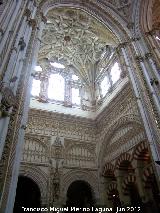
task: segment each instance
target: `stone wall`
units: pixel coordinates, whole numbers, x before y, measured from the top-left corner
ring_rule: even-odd
[[[59,196],[57,202],[65,204],[67,189],[72,182],[76,180],[85,180],[93,187],[97,203],[106,203],[103,191],[105,187],[103,183],[103,174],[107,164],[111,162],[116,162],[122,154],[128,152],[132,154],[136,146],[147,139],[145,133],[142,123],[135,98],[129,84],[127,84],[125,88],[112,100],[101,114],[94,120],[77,117],[69,115],[60,114],[34,109],[30,109],[28,122],[25,137],[25,143],[23,149],[23,154],[21,162],[21,170],[27,175],[31,174],[35,167],[39,174],[39,178],[42,178],[42,182],[45,181],[45,196],[42,196],[42,202],[44,205],[48,205],[50,201],[50,197],[52,193],[51,182],[52,176],[56,171],[56,164],[58,160],[58,170],[60,183],[59,188]],[[44,181],[42,173],[44,173],[45,179]]]

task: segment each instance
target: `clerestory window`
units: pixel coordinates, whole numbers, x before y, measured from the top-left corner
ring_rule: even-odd
[[[110,87],[110,84],[108,76],[105,76],[102,82],[101,83],[101,91],[103,98],[105,96],[108,91]]]
[[[113,65],[108,68],[108,70],[107,74],[103,79],[101,82],[100,87],[101,85],[101,94],[103,98],[107,93],[109,91],[110,87],[114,85],[120,78],[121,71],[119,66],[118,62],[115,62]]]
[[[113,84],[117,82],[120,78],[120,74],[121,72],[119,66],[117,62],[115,62],[111,69],[110,73],[112,82]]]
[[[50,74],[48,89],[48,98],[51,99],[60,101],[64,101],[64,92],[65,88],[64,79],[61,75],[57,74],[52,74],[51,76]]]
[[[39,80],[33,79],[32,83],[32,87],[31,94],[33,96],[39,96],[40,91],[40,87],[41,81]]]
[[[80,98],[79,93],[79,89],[73,88],[72,88],[72,104],[75,104],[80,105]]]

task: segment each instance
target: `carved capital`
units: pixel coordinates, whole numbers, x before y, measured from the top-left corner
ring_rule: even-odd
[[[27,7],[24,12],[24,16],[28,17],[27,18],[27,19],[31,16],[31,12]]]

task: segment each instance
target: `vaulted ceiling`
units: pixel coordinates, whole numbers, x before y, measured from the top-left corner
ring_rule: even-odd
[[[107,59],[106,54],[111,54],[117,44],[116,38],[111,31],[101,23],[91,16],[81,10],[77,9],[67,8],[57,8],[49,11],[47,15],[47,23],[42,35],[40,51],[39,52],[38,63],[42,66],[44,70],[48,67],[50,62],[58,62],[64,64],[66,68],[66,70],[71,69],[79,76],[84,83],[89,85],[94,83],[94,82],[103,70],[102,68],[104,67]]]

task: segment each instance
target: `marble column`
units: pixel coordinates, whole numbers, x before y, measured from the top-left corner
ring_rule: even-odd
[[[19,79],[21,80],[19,89],[18,89],[20,97],[22,100],[19,110],[21,111],[22,116],[19,127],[20,126],[21,127],[18,132],[18,136],[17,141],[14,148],[11,151],[11,155],[13,156],[14,162],[10,161],[7,163],[9,163],[10,171],[9,171],[11,175],[8,179],[8,184],[6,181],[5,185],[6,191],[8,187],[8,194],[6,206],[5,213],[11,213],[13,210],[14,203],[18,178],[20,163],[22,153],[22,149],[24,142],[24,132],[27,120],[29,107],[30,96],[30,92],[32,80],[31,73],[35,65],[37,58],[38,51],[37,46],[37,41],[35,38],[34,42],[34,45],[33,50],[29,55],[27,61],[27,67],[25,71],[23,72],[25,76],[23,79]],[[42,31],[43,27],[42,29],[38,31],[37,35],[41,36]],[[39,24],[42,26],[44,25]],[[3,206],[5,205],[4,203]]]
[[[155,118],[153,112],[152,104],[149,99],[147,92],[145,87],[144,89],[144,79],[140,76],[139,72],[133,63],[133,57],[131,58],[134,54],[135,53],[131,53],[128,49],[127,44],[123,44],[119,46],[122,48],[122,52],[127,66],[130,78],[132,85],[136,98],[140,113],[143,121],[147,136],[150,149],[152,154],[153,164],[153,165],[155,169],[158,180],[159,182],[160,176],[160,171],[158,167],[158,165],[156,165],[155,161],[160,161],[159,144],[159,135],[157,127],[157,123],[155,122]]]
[[[144,166],[138,166],[135,170],[136,179],[136,183],[138,188],[138,191],[143,203],[147,202],[148,200],[147,194],[146,193],[144,189],[144,183],[142,178],[143,176],[143,170]]]
[[[70,79],[65,79],[65,90],[64,105],[67,106],[71,106],[72,104],[72,94],[71,83]]]
[[[144,58],[140,56],[138,57],[136,57],[136,59],[140,65],[140,67],[143,73],[145,79],[148,86],[148,88],[152,97],[153,97],[153,100],[157,109],[158,114],[160,115],[160,102],[159,98],[158,98],[154,88],[151,84],[151,80],[152,78],[151,74],[149,74],[147,69],[146,68],[144,61]]]
[[[4,46],[8,37],[9,33],[10,29],[11,30],[15,20],[17,16],[17,14],[19,10],[22,3],[22,0],[19,0],[18,2],[15,0],[14,1],[10,9],[9,13],[4,21],[3,27],[5,28],[6,26],[6,29],[3,35],[3,38],[1,39],[0,46],[0,54],[4,48]]]
[[[21,27],[22,17],[24,13],[27,2],[26,0],[25,3],[24,3],[20,1],[23,1],[21,0],[18,1],[21,2],[21,4],[18,10],[19,11],[15,10],[13,13],[18,12],[14,15],[15,16],[19,18],[17,20],[13,17],[13,21],[15,19],[15,20],[12,24],[12,28],[9,31],[7,35],[3,34],[4,39],[2,37],[1,44],[3,41],[4,45],[0,46],[3,47],[0,52],[1,54],[0,61],[1,65],[0,69],[0,73],[1,79],[4,74],[6,66],[6,63],[7,65],[9,60],[10,54],[10,50],[12,49],[13,45],[14,42],[18,34],[17,33],[20,27]]]
[[[11,51],[10,59],[3,79],[3,85],[6,86],[12,90],[13,94],[16,94],[16,92],[23,64],[24,60],[24,55],[25,57],[27,46],[30,38],[31,30],[29,25],[29,29],[28,31],[27,24],[27,19],[28,19],[30,15],[30,11],[26,9],[26,15],[23,20],[22,22],[22,26],[20,28],[19,33],[15,42],[14,48]],[[0,119],[0,132],[2,132],[0,144],[0,159],[2,154],[2,153],[4,145],[5,139],[7,133],[6,129],[7,130],[9,122],[9,117],[5,117],[2,119]],[[27,39],[27,42],[24,41],[24,36],[27,35],[28,35]],[[0,100],[2,100],[2,93],[0,96]],[[14,79],[15,78],[14,82],[12,79]]]
[[[48,98],[48,92],[49,80],[47,75],[43,75],[43,73],[41,77],[40,75],[40,79],[41,83],[40,86],[40,90],[39,99],[40,97],[39,101],[43,102],[47,102]]]
[[[146,60],[152,69],[154,73],[155,77],[158,82],[157,82],[160,86],[160,69],[158,69],[156,65],[154,60],[153,59],[153,54],[151,53],[146,53],[145,56]]]

